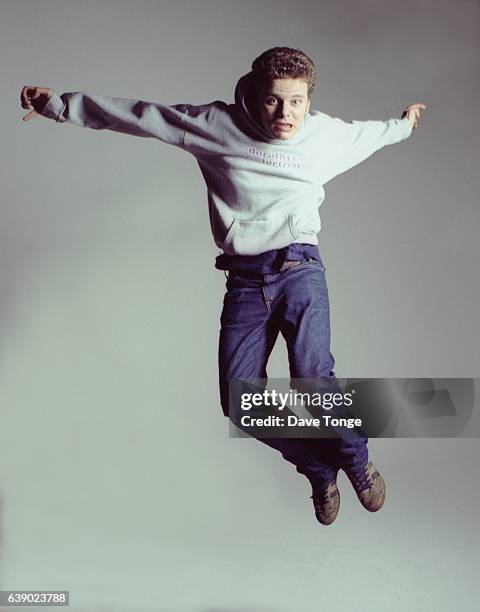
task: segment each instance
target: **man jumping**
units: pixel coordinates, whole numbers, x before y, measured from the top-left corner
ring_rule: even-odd
[[[334,177],[355,166],[386,145],[397,143],[409,137],[426,105],[419,103],[408,106],[400,117],[382,121],[345,121],[309,108],[315,81],[315,65],[301,50],[278,46],[262,53],[252,64],[252,70],[238,80],[233,105],[218,101],[203,105],[180,104],[172,106],[80,92],[57,94],[50,88],[24,86],[21,92],[21,106],[31,111],[23,117],[24,122],[39,114],[60,123],[68,122],[87,128],[111,130],[144,137],[153,137],[191,153],[196,159],[207,186],[210,223],[215,243],[223,252],[216,259],[216,267],[228,272],[222,315],[218,357],[221,406],[225,415],[229,417],[229,382],[238,379],[267,379],[266,365],[279,333],[286,339],[291,379],[316,379],[322,389],[338,389],[330,346],[330,313],[324,265],[319,253],[317,235],[321,228],[318,209],[325,196],[323,186]],[[385,481],[368,458],[367,437],[339,437],[331,439],[293,438],[257,438],[277,451],[310,481],[316,518],[324,525],[331,524],[338,515],[340,500],[336,474],[344,469],[362,505],[371,512],[379,511],[385,500]]]

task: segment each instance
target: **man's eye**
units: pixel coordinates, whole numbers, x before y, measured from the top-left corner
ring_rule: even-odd
[[[270,105],[275,104],[276,104],[276,99],[271,98],[267,98],[269,99],[266,99],[266,104]]]

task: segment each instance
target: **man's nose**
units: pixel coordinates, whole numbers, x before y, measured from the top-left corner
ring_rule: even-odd
[[[279,105],[277,109],[277,112],[280,117],[284,118],[288,117],[289,113],[289,110],[287,106],[287,105],[282,104],[284,105]]]

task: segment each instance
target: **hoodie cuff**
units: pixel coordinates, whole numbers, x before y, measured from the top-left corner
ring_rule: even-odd
[[[408,138],[411,134],[413,130],[413,126],[411,122],[407,117],[402,118],[404,119],[400,119],[400,123],[402,123],[403,121],[404,127],[404,138]]]
[[[65,107],[65,103],[63,101],[60,96],[54,93],[42,110],[40,114],[45,117],[58,121],[61,114]]]

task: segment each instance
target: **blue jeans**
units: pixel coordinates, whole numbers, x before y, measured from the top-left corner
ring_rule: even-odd
[[[330,351],[330,321],[328,293],[323,262],[309,258],[295,266],[276,273],[266,274],[244,272],[229,272],[221,317],[221,327],[219,343],[219,376],[221,403],[224,414],[228,417],[229,405],[229,379],[267,379],[267,361],[280,332],[287,344],[290,378],[316,378],[322,390],[340,389],[333,370],[335,361]],[[294,464],[298,472],[306,476],[312,484],[313,488],[325,486],[336,480],[338,470],[351,464],[366,463],[368,459],[367,438],[257,438],[262,442],[279,451],[286,460]]]

